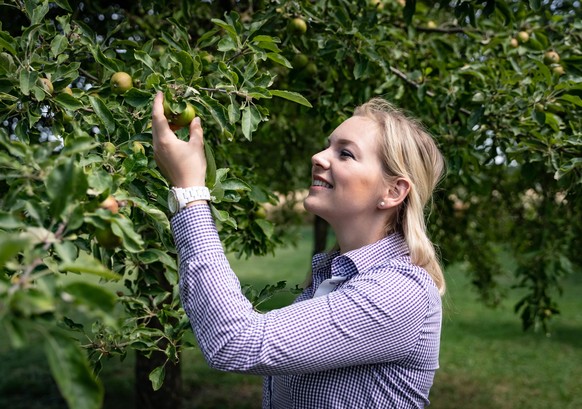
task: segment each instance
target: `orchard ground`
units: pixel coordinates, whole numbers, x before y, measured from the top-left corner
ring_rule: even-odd
[[[470,408],[475,409],[572,409],[582,407],[582,313],[582,274],[578,273],[568,278],[560,302],[562,313],[553,320],[550,326],[551,334],[522,332],[519,318],[513,312],[513,307],[520,294],[513,293],[496,309],[489,309],[478,302],[462,265],[456,265],[446,269],[449,289],[444,301],[444,317],[440,366],[431,395],[431,408],[442,409]],[[15,409],[57,409],[65,406],[51,377],[42,350],[33,348],[17,351],[9,350],[3,342],[0,351],[0,406]],[[190,350],[183,355],[184,399],[183,408],[259,408],[262,394],[260,377],[223,373],[209,369],[198,350]],[[311,229],[304,228],[297,246],[280,249],[275,256],[242,261],[231,257],[233,267],[243,282],[259,287],[285,279],[291,287],[302,282],[308,269],[311,246]],[[133,406],[133,366],[134,358],[131,354],[123,363],[116,358],[105,362],[102,377],[106,388],[105,409],[127,409]],[[267,304],[264,308],[275,308],[291,301],[292,295],[281,294]]]

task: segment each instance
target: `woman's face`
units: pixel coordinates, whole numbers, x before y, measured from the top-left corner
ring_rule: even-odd
[[[329,137],[329,147],[312,157],[312,183],[307,197],[304,202],[306,210],[327,220],[333,226],[336,222],[363,221],[366,215],[371,215],[375,213],[385,191],[386,184],[383,176],[378,137],[378,128],[374,121],[369,118],[361,116],[354,116],[343,122]]]

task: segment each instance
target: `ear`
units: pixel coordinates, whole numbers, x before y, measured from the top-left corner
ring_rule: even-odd
[[[385,194],[382,198],[378,205],[379,209],[386,209],[396,207],[404,201],[408,194],[410,190],[410,182],[403,178],[399,178],[388,186]]]

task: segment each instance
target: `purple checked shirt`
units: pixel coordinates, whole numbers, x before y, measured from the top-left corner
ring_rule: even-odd
[[[441,300],[437,289],[427,272],[411,263],[404,238],[399,234],[393,234],[375,243],[347,253],[315,256],[313,262],[313,285],[307,288],[292,305],[265,313],[258,313],[241,293],[239,281],[231,269],[220,241],[208,205],[195,205],[178,213],[171,221],[180,261],[180,288],[182,302],[202,351],[210,366],[219,370],[265,375],[263,408],[277,409],[406,408],[423,408],[429,404],[428,396],[438,364],[441,323]]]

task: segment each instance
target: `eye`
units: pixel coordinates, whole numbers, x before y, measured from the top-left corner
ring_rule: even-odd
[[[344,158],[348,158],[355,159],[354,155],[348,150],[346,149],[342,149],[340,152],[340,157]]]

